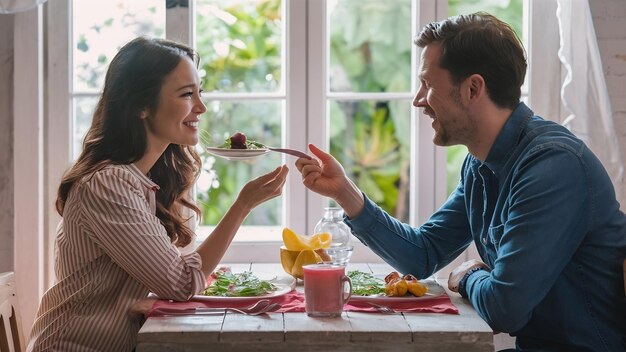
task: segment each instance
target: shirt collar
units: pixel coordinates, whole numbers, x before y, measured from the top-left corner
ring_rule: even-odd
[[[498,177],[511,154],[514,152],[518,143],[522,132],[534,114],[532,110],[521,101],[513,111],[496,138],[489,152],[484,164]]]
[[[156,191],[160,189],[160,187],[148,177],[139,170],[137,166],[133,163],[129,164],[128,165],[128,169],[148,188]]]

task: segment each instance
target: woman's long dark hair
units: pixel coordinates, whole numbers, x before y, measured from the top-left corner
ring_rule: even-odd
[[[189,57],[198,65],[199,59],[195,51],[188,47],[168,40],[139,37],[123,46],[111,62],[106,75],[104,89],[96,107],[92,123],[83,143],[83,151],[76,162],[63,177],[58,192],[55,209],[62,215],[68,195],[76,182],[110,164],[129,164],[138,160],[144,155],[147,145],[146,132],[143,121],[140,117],[142,111],[155,112],[158,105],[159,95],[164,79],[180,62],[184,57]],[[200,217],[200,209],[189,200],[190,191],[201,169],[201,160],[193,146],[170,144],[150,171],[150,178],[161,187],[156,193],[156,215],[160,220],[172,242],[179,246],[187,245],[191,240],[193,233],[185,224],[188,219],[183,216],[183,208],[190,208]]]

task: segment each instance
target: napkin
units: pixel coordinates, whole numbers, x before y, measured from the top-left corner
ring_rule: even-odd
[[[395,302],[391,299],[382,302],[378,301],[377,304],[391,308],[397,312],[411,312],[434,313],[459,314],[458,308],[453,304],[447,294],[443,293],[441,295],[426,299],[407,302]],[[353,301],[348,302],[344,307],[344,311],[371,312],[379,312],[376,308],[370,305],[368,301]]]
[[[176,309],[184,310],[191,308],[243,308],[248,307],[256,303],[259,299],[252,298],[250,299],[242,299],[232,300],[227,298],[223,300],[217,299],[209,301],[205,301],[193,300],[193,297],[192,300],[183,302],[170,300],[158,299],[155,300],[152,306],[145,315],[148,317],[155,316],[164,316],[159,310],[159,308]],[[277,297],[269,298],[270,303],[282,303],[282,297]]]
[[[436,313],[459,314],[458,308],[453,304],[447,294],[443,293],[441,295],[413,301],[394,302],[392,298],[383,302],[377,301],[376,303],[393,309],[397,312],[419,312]],[[292,291],[282,297],[282,308],[277,312],[305,312],[304,295],[300,292]],[[344,305],[344,311],[367,312],[380,313],[377,309],[369,304],[366,300],[351,300]]]
[[[397,312],[419,312],[434,313],[459,314],[458,308],[453,304],[447,294],[443,293],[441,295],[413,301],[394,302],[393,299],[375,302],[393,309]],[[164,307],[171,309],[176,309],[199,308],[203,307],[210,308],[222,308],[229,307],[238,308],[250,306],[255,303],[255,299],[230,300],[196,301],[192,299],[191,301],[181,302],[176,302],[168,300],[156,300],[151,309],[148,311],[147,316],[161,316],[157,308]],[[305,312],[305,299],[303,293],[293,290],[281,296],[270,298],[271,303],[279,303],[283,306],[276,313],[287,312]],[[370,305],[368,301],[360,301],[350,300],[344,307],[344,311],[365,312],[380,313],[377,309]]]

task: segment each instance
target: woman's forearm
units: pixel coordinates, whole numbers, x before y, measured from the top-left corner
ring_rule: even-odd
[[[237,231],[251,210],[250,208],[237,199],[229,209],[212,232],[202,243],[196,250],[200,255],[202,259],[202,270],[206,276],[210,275],[219,263],[232,241]]]

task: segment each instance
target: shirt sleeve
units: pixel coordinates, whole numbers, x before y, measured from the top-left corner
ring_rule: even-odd
[[[188,299],[206,286],[206,278],[201,270],[202,262],[198,253],[194,252],[184,255],[172,244],[164,228],[157,217],[151,213],[148,202],[144,194],[142,185],[130,172],[119,169],[105,169],[95,174],[82,188],[82,196],[83,208],[93,239],[112,260],[130,275],[161,298],[183,301]]]
[[[583,163],[579,156],[581,152],[562,147],[541,145],[531,152],[513,173],[509,201],[508,217],[505,223],[493,233],[497,252],[497,258],[490,273],[479,272],[469,277],[466,286],[469,299],[480,316],[495,330],[503,332],[514,332],[525,326],[531,318],[533,310],[549,292],[566,266],[573,258],[588,229],[591,212],[588,206],[588,189],[591,185]]]
[[[390,265],[399,271],[405,274],[409,273],[419,278],[426,278],[447,265],[464,251],[472,241],[463,195],[463,190],[460,185],[442,207],[424,224],[420,228],[415,228],[396,219],[383,210],[364,195],[365,203],[363,211],[354,219],[345,219],[346,223],[350,226],[355,236]]]

